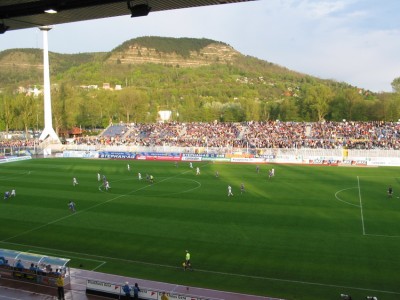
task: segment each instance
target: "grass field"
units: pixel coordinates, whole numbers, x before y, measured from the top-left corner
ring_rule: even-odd
[[[0,191],[16,189],[17,197],[2,201],[0,208],[0,247],[69,258],[72,266],[109,273],[180,284],[290,299],[319,300],[339,299],[339,293],[351,294],[354,299],[363,299],[367,296],[376,296],[381,300],[400,299],[400,181],[399,168],[368,168],[277,165],[262,165],[258,175],[255,165],[194,162],[194,167],[200,166],[201,175],[197,176],[188,163],[180,162],[177,168],[172,162],[129,161],[132,171],[127,171],[127,161],[68,159],[37,159],[0,165]],[[187,249],[191,251],[194,272],[183,272],[181,266]],[[97,180],[97,172],[106,175],[112,187],[107,193]],[[156,180],[153,184],[137,180],[137,172],[152,174]],[[77,204],[77,213],[71,213],[66,205],[71,199]],[[394,197],[388,200],[386,192],[389,185],[393,185]],[[268,168],[275,168],[275,178],[267,179]],[[227,197],[227,185],[232,185],[234,197]],[[72,177],[78,178],[79,186],[72,187]],[[241,195],[239,186],[243,182],[247,191]],[[220,178],[214,177],[217,170]]]

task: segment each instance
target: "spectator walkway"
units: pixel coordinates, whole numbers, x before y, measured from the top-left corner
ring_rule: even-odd
[[[95,280],[114,283],[123,283],[127,281],[133,285],[136,281],[140,287],[173,293],[186,294],[189,296],[194,296],[208,298],[230,300],[277,300],[279,299],[265,297],[241,294],[200,288],[177,285],[121,276],[77,269],[70,269],[71,279],[71,283],[66,286],[65,291],[65,300],[97,300],[112,299],[91,295],[86,295],[86,283],[87,279]],[[28,282],[0,278],[0,300],[26,300],[30,299],[34,300],[57,299],[57,291],[56,287],[52,287],[40,285],[35,285]]]

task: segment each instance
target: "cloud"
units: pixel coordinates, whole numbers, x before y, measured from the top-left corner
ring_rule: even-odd
[[[320,19],[321,18],[325,18],[333,15],[344,10],[349,2],[339,1],[304,1],[300,2],[302,3],[305,9],[304,10],[307,14],[309,17],[314,18]]]
[[[308,0],[309,1],[288,1],[274,2],[263,12],[268,14],[262,22],[259,18],[253,18],[250,22],[253,28],[264,28],[259,30],[247,31],[243,34],[247,43],[238,45],[240,51],[270,61],[297,71],[320,77],[347,82],[353,85],[376,91],[391,91],[391,81],[396,77],[400,76],[398,55],[400,48],[399,27],[392,29],[386,29],[394,26],[384,26],[383,22],[378,26],[371,26],[369,22],[371,17],[377,18],[380,12],[371,7],[360,6],[358,1],[334,1],[324,2]]]

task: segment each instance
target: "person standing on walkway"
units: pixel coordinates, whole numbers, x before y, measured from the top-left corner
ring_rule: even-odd
[[[125,295],[125,299],[130,299],[131,297],[131,290],[132,290],[130,286],[129,287],[129,282],[125,282],[125,284],[122,288],[123,291]]]
[[[60,274],[57,278],[56,282],[58,293],[58,299],[61,300],[65,300],[64,289],[64,279],[62,275]]]
[[[133,288],[133,299],[138,300],[136,299],[140,299],[138,297],[140,290],[139,285],[138,287],[138,283],[135,283],[134,287]]]

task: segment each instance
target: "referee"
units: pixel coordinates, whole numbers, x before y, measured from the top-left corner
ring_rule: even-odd
[[[192,269],[191,264],[190,258],[191,258],[190,254],[188,250],[186,250],[185,261],[185,265],[184,269],[186,270],[188,268]]]

